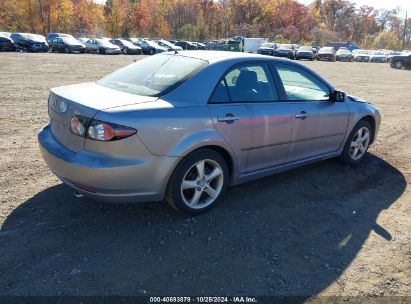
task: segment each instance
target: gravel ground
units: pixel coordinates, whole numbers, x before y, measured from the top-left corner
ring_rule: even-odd
[[[143,56],[107,56],[89,55],[1,53],[0,58],[0,189],[0,295],[235,295],[366,296],[410,296],[411,258],[410,236],[411,226],[411,192],[408,183],[411,177],[411,71],[392,70],[387,64],[308,62],[304,63],[327,78],[340,89],[374,102],[381,110],[383,119],[378,139],[364,162],[357,168],[346,166],[336,160],[330,160],[297,169],[230,189],[220,205],[205,215],[194,217],[180,215],[163,203],[141,204],[102,204],[84,198],[74,199],[71,191],[53,176],[40,156],[36,134],[47,121],[47,96],[51,87],[94,80]]]

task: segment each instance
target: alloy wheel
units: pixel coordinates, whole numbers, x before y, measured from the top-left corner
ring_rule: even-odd
[[[212,204],[220,194],[224,184],[224,177],[223,170],[219,164],[215,161],[210,159],[206,159],[198,162],[189,168],[184,177],[181,184],[181,193],[184,203],[189,207],[195,209],[202,209]]]
[[[362,127],[354,135],[350,145],[350,156],[353,160],[357,160],[361,158],[365,153],[366,152],[370,142],[370,131],[367,127]]]

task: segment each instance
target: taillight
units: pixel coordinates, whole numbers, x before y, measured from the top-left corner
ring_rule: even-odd
[[[95,140],[104,141],[110,141],[122,139],[134,135],[137,131],[132,128],[119,125],[100,121],[96,120],[92,120],[88,128],[87,134],[87,138]]]
[[[110,123],[97,120],[91,120],[88,118],[81,116],[77,115],[71,118],[70,127],[71,132],[75,134],[89,139],[101,141],[110,141],[119,140],[134,135],[137,131],[132,128]]]
[[[89,118],[77,115],[73,117],[72,118],[70,122],[70,128],[71,132],[77,135],[84,137],[86,133],[87,128],[90,121],[90,119]]]

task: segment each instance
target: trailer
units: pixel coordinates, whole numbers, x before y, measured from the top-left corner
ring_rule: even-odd
[[[344,47],[351,51],[355,50],[356,49],[360,49],[360,47],[354,43],[350,41],[345,41],[347,42],[331,42],[327,43],[326,47],[335,47],[333,48],[337,51],[339,48]]]
[[[244,46],[243,48],[244,52],[251,53],[257,53],[258,50],[260,46],[264,43],[268,41],[268,39],[264,38],[244,38]]]

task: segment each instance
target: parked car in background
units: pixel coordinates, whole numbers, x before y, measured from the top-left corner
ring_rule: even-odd
[[[123,202],[145,202],[166,200],[173,208],[188,214],[200,214],[215,206],[227,188],[299,166],[338,156],[348,164],[355,165],[363,160],[370,145],[375,143],[382,117],[376,107],[335,89],[330,83],[309,68],[291,61],[265,56],[226,52],[188,51],[177,54],[165,53],[140,60],[113,73],[98,81],[50,89],[48,107],[49,123],[37,134],[42,156],[53,173],[76,192],[100,201]]]
[[[334,48],[335,47],[324,47],[320,49],[317,55],[317,60],[324,61],[336,61],[336,52]]]
[[[57,38],[52,38],[49,44],[50,51],[55,52],[76,53],[85,53],[86,51],[86,47],[83,43],[72,37],[55,37]]]
[[[401,69],[411,69],[411,53],[406,53],[408,54],[398,55],[394,56],[391,58],[390,65],[392,68]]]
[[[286,57],[290,59],[295,59],[296,52],[295,48],[293,44],[281,44],[277,49],[275,53],[275,56],[280,57]]]
[[[143,55],[144,54],[151,55],[168,51],[168,48],[160,46],[160,45],[153,41],[149,40],[140,40],[135,43],[142,48]]]
[[[86,49],[86,51],[89,52],[99,54],[121,54],[121,49],[117,46],[108,41],[109,40],[98,38],[92,38],[94,39],[90,39],[85,43]]]
[[[313,52],[316,54],[318,54],[318,52],[321,48],[321,46],[313,46]]]
[[[10,37],[13,41],[16,48],[22,50],[26,52],[48,52],[49,48],[48,44],[44,36],[35,34],[27,33],[12,33]]]
[[[80,37],[75,39],[79,40],[78,41],[84,44],[90,39],[85,37]]]
[[[299,47],[296,53],[296,59],[299,60],[304,59],[313,60],[316,58],[316,54],[314,52],[312,47],[310,46],[303,46]]]
[[[178,41],[174,44],[181,47],[185,50],[198,50],[198,46],[188,41]]]
[[[366,50],[356,50],[353,55],[353,60],[357,62],[370,62],[370,52]]]
[[[59,33],[49,33],[48,35],[47,33],[46,40],[49,45],[50,43],[53,38],[62,37],[70,38],[74,38],[73,36],[69,34]]]
[[[193,44],[197,46],[198,50],[206,50],[206,45],[200,42],[190,42]]]
[[[108,41],[120,48],[122,53],[126,55],[128,54],[133,55],[137,55],[142,54],[142,48],[131,43],[131,42],[121,38],[116,38],[118,39],[112,39]]]
[[[172,43],[166,40],[162,39],[154,41],[159,45],[165,48],[166,48],[171,51],[182,51],[183,49],[183,48]]]
[[[12,39],[9,37],[0,33],[0,51],[16,51],[16,47]]]
[[[127,38],[126,40],[137,46],[141,46],[138,44],[143,40],[139,38],[135,38],[131,37],[133,38]]]
[[[370,62],[385,63],[387,62],[387,57],[385,52],[381,51],[372,51],[370,55]]]
[[[277,44],[275,43],[265,42],[267,43],[263,43],[258,49],[257,52],[258,54],[274,56],[275,55],[275,51],[277,48]]]
[[[353,61],[353,56],[351,51],[350,51],[346,48],[340,48],[336,53],[336,61],[345,61],[349,62]]]

